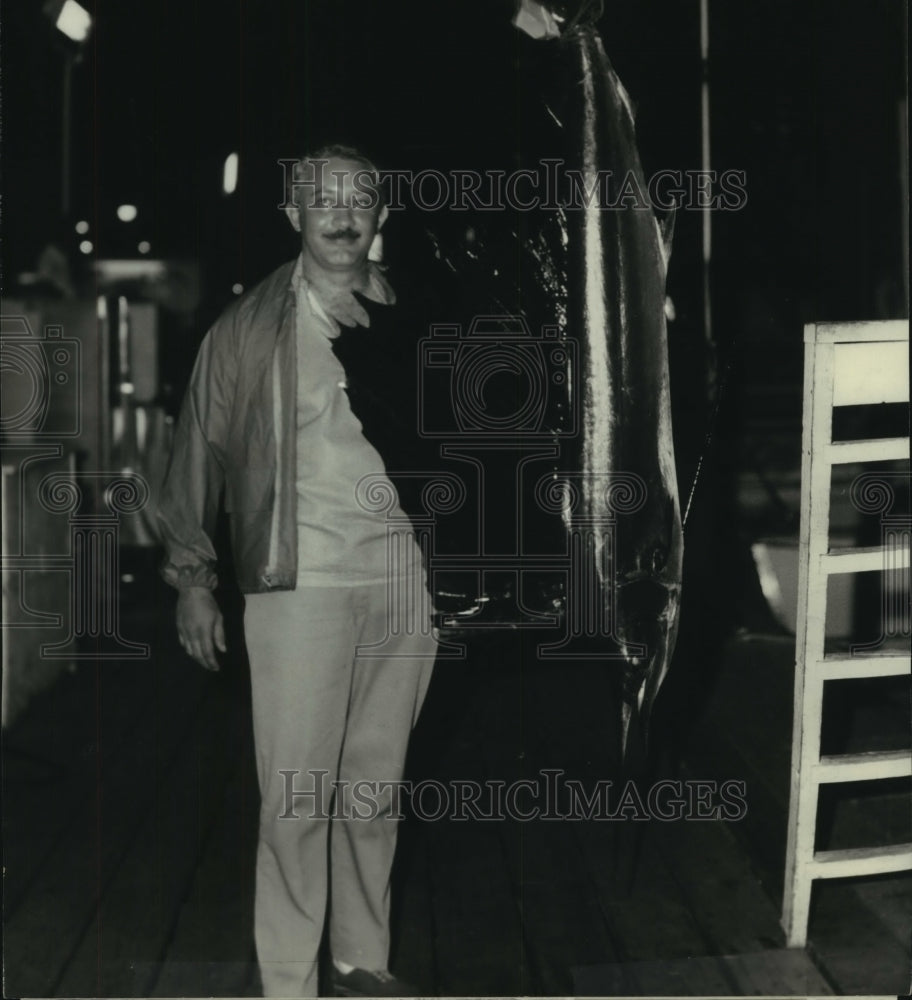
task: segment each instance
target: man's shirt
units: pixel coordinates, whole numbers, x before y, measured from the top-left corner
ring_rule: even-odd
[[[306,279],[299,259],[291,282],[296,295],[297,391],[296,395],[297,475],[298,586],[346,586],[384,582],[392,576],[416,572],[421,562],[420,552],[378,451],[363,437],[362,426],[349,406],[345,370],[331,348],[340,328],[324,308],[314,287]],[[370,285],[364,294],[367,298],[387,304],[394,300],[390,287],[372,268]],[[391,498],[390,507],[378,510],[369,499],[384,495]],[[390,530],[397,534],[390,557]]]

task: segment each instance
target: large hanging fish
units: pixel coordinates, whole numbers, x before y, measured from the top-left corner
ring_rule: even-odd
[[[630,723],[639,718],[645,733],[654,700],[670,664],[676,638],[681,583],[683,540],[673,452],[665,313],[666,243],[653,211],[642,199],[647,189],[635,142],[633,117],[629,100],[606,55],[594,25],[579,22],[553,43],[578,74],[579,85],[565,127],[571,130],[571,143],[584,192],[597,189],[599,171],[611,170],[618,207],[605,207],[593,202],[567,211],[567,323],[577,336],[580,350],[582,429],[579,458],[583,477],[583,510],[592,517],[603,513],[607,499],[602,477],[618,473],[631,473],[644,488],[638,508],[619,520],[611,581],[605,581],[606,599],[614,599],[614,631],[624,655],[622,690],[623,743],[626,748]]]
[[[555,187],[542,204],[520,210],[450,212],[421,218],[432,261],[424,288],[430,302],[421,324],[451,322],[467,331],[476,316],[500,317],[506,339],[489,341],[506,360],[504,374],[509,379],[508,341],[517,359],[542,358],[547,382],[531,436],[524,432],[495,454],[502,466],[535,468],[535,448],[550,439],[558,452],[541,467],[573,493],[573,500],[543,512],[526,484],[524,531],[545,549],[566,551],[579,525],[614,525],[581,553],[587,564],[579,575],[591,583],[586,597],[601,604],[602,634],[588,636],[587,659],[600,658],[618,675],[622,706],[621,745],[626,752],[632,731],[646,731],[653,702],[668,669],[676,637],[682,562],[682,535],[672,442],[665,314],[666,246],[654,212],[641,198],[647,187],[636,146],[631,105],[605,54],[589,4],[573,18],[556,19],[548,6],[524,0],[515,24],[521,29],[524,98],[510,110],[520,147],[512,151],[514,169],[556,164]],[[436,440],[415,432],[415,351],[398,322],[387,333],[380,315],[370,331],[345,332],[335,347],[346,366],[352,406],[389,469],[441,470],[445,460]],[[465,636],[477,624],[517,626],[516,603],[534,617],[558,610],[564,630],[574,627],[580,603],[572,591],[557,595],[553,575],[526,573],[521,599],[494,575],[481,576],[483,593],[465,592],[463,613],[449,616]],[[451,410],[460,374],[484,357],[485,344],[467,339],[450,361],[451,385],[429,395],[425,405]],[[472,404],[490,408],[491,424],[516,411],[530,387],[520,379],[497,398],[492,376]],[[514,534],[516,513],[508,503],[489,503],[485,520],[489,536]],[[421,513],[416,480],[393,476],[408,514]],[[466,545],[476,544],[475,508],[464,505]],[[629,185],[614,208],[606,205],[608,172],[615,185]],[[537,336],[544,327],[556,332],[557,353]],[[518,318],[531,339],[523,341],[510,317]],[[409,294],[409,282],[396,286],[403,305]],[[559,353],[563,371],[553,371]]]

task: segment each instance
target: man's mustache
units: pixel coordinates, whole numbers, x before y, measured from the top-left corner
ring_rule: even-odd
[[[333,240],[342,239],[349,239],[354,240],[360,237],[361,234],[359,230],[347,227],[332,232],[324,234],[325,238]]]

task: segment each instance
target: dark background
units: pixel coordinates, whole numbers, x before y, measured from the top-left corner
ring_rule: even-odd
[[[669,328],[676,459],[687,523],[681,632],[652,726],[655,753],[687,760],[685,774],[750,779],[749,854],[733,855],[733,838],[711,824],[651,825],[661,848],[644,852],[633,897],[620,895],[612,881],[618,854],[609,842],[579,841],[573,823],[526,828],[431,824],[414,834],[401,923],[405,974],[445,994],[568,994],[573,964],[764,951],[777,936],[788,798],[793,644],[763,601],[750,547],[757,538],[797,538],[804,321],[907,317],[908,289],[903,247],[907,23],[902,0],[709,0],[712,167],[746,172],[748,201],[743,210],[713,215],[712,344],[705,341],[699,212],[679,212],[669,282],[676,315]],[[22,299],[44,248],[54,243],[66,253],[83,298],[94,301],[93,260],[138,256],[137,243],[148,239],[152,258],[199,263],[203,295],[188,315],[161,317],[161,403],[173,411],[203,332],[241,284],[247,288],[297,251],[294,235],[277,206],[284,196],[278,162],[331,138],[363,145],[384,167],[482,167],[520,154],[531,139],[522,128],[538,91],[530,47],[509,25],[512,3],[499,0],[203,0],[91,3],[95,27],[71,72],[72,206],[61,214],[62,100],[66,61],[75,57],[36,0],[14,0],[2,8],[3,298]],[[7,986],[24,995],[146,995],[153,980],[162,994],[246,995],[257,818],[247,679],[236,657],[217,679],[191,668],[176,646],[169,600],[155,586],[156,551],[123,546],[121,568],[136,578],[122,589],[126,636],[153,641],[155,670],[89,661],[59,681],[4,738],[4,829]],[[460,671],[439,670],[413,748],[419,776],[516,775],[559,761],[600,777],[612,733],[600,664],[556,672],[501,638]],[[607,0],[600,26],[606,49],[636,105],[644,170],[700,168],[699,0]],[[884,994],[907,975],[906,895],[854,896],[840,879],[815,925],[814,952],[840,971],[837,993],[865,993],[880,968]],[[833,720],[848,740],[826,752],[870,750],[873,734],[907,747],[909,694],[898,686],[886,693],[846,690]],[[909,840],[906,785],[899,792],[848,800],[855,835]],[[386,230],[389,254],[407,264],[427,246],[411,242],[406,218],[394,216]],[[222,164],[232,150],[241,153],[238,191],[222,194]],[[81,255],[75,221],[88,220],[94,254]],[[116,220],[121,202],[139,206],[134,223]],[[745,641],[725,647],[726,633],[739,628]],[[862,722],[848,725],[856,700]]]
[[[498,1],[281,2],[258,5],[235,0],[86,5],[95,15],[94,29],[73,72],[71,219],[60,216],[61,102],[64,41],[35,0],[4,5],[3,104],[4,277],[7,288],[51,239],[76,249],[72,221],[87,218],[98,257],[134,256],[137,240],[150,240],[153,256],[190,256],[202,261],[210,311],[225,301],[234,282],[249,284],[294,252],[294,242],[276,206],[282,198],[278,158],[293,156],[327,137],[355,139],[388,165],[416,165],[460,151],[464,163],[521,141],[518,112],[532,95],[516,65],[522,50],[510,23],[511,3]],[[710,4],[713,167],[746,170],[749,202],[743,211],[715,215],[714,303],[719,341],[730,340],[744,323],[744,303],[761,294],[780,325],[796,333],[801,317],[852,319],[904,313],[898,101],[904,94],[905,19],[901,0],[766,0],[735,4],[716,1]],[[699,168],[700,102],[699,4],[680,0],[621,0],[607,3],[600,25],[607,51],[637,105],[639,139],[646,170]],[[672,284],[686,316],[699,306],[699,284],[691,281],[700,217],[679,218]],[[221,165],[232,150],[240,151],[240,184],[233,197],[221,194]],[[123,201],[140,207],[135,223],[118,223],[113,210]]]
[[[542,87],[532,43],[510,26],[511,0],[337,0],[255,3],[234,0],[87,5],[96,20],[86,45],[69,49],[37,0],[22,0],[3,9],[3,294],[15,296],[19,274],[35,269],[41,250],[52,242],[65,251],[84,295],[93,296],[92,259],[138,257],[137,242],[149,240],[152,258],[195,260],[203,277],[199,305],[178,324],[162,318],[161,382],[165,405],[173,412],[202,334],[240,285],[247,288],[296,252],[296,240],[281,211],[283,173],[277,162],[330,140],[354,142],[390,168],[479,168],[520,159],[535,140],[523,130]],[[669,337],[678,475],[685,509],[696,478],[690,544],[707,532],[720,558],[706,562],[709,577],[737,576],[735,506],[738,477],[747,466],[771,483],[778,470],[796,470],[800,437],[802,323],[813,320],[883,319],[909,315],[903,244],[907,12],[901,0],[711,0],[709,7],[712,168],[745,171],[748,201],[740,211],[714,213],[711,276],[712,337],[706,343],[699,211],[679,211],[668,288],[676,310]],[[606,3],[599,25],[607,52],[636,105],[638,138],[646,172],[700,168],[700,9],[697,0],[621,0]],[[72,58],[71,211],[61,214],[62,98],[66,60]],[[408,218],[393,216],[385,231],[388,257],[403,262],[428,248],[411,243]],[[793,532],[796,514],[774,496],[756,533]],[[240,153],[240,179],[234,195],[222,193],[222,165],[232,150]],[[77,219],[88,220],[94,255],[78,253]],[[135,222],[118,222],[114,209],[125,201],[139,207]],[[713,598],[713,615],[734,593],[725,588]]]

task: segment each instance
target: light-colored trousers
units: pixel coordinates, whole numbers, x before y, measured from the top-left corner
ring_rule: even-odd
[[[388,586],[384,584],[349,587],[300,587],[294,591],[246,596],[245,631],[251,670],[254,737],[261,801],[255,899],[255,940],[265,996],[317,996],[318,952],[328,908],[331,955],[336,959],[367,970],[386,969],[389,956],[389,888],[397,828],[391,793],[351,799],[351,783],[401,781],[409,735],[421,709],[433,667],[437,643],[426,627],[388,637],[380,656],[356,655],[356,647],[382,641],[389,631]]]

